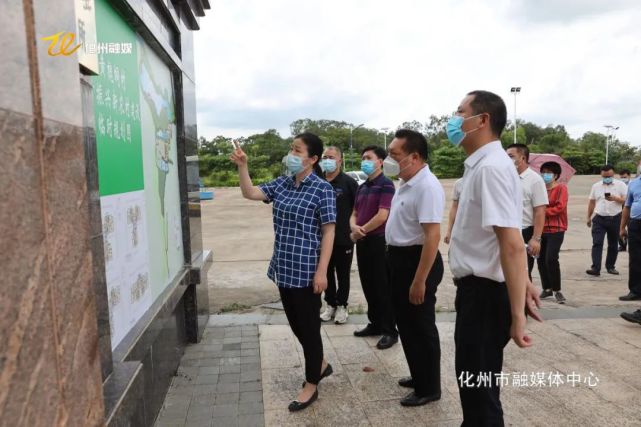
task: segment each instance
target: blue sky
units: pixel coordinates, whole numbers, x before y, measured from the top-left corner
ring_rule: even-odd
[[[641,14],[641,2],[634,0],[443,0],[437,2],[413,0],[212,0],[212,9],[201,22],[201,30],[196,33],[196,74],[199,134],[208,138],[218,135],[241,136],[275,128],[288,137],[289,123],[299,118],[343,120],[376,128],[395,127],[408,120],[426,121],[430,114],[450,114],[467,91],[484,88],[504,96],[511,120],[514,100],[508,89],[515,84],[523,88],[517,100],[517,117],[540,124],[564,124],[575,138],[587,131],[603,131],[603,124],[619,125],[618,138],[641,146]]]

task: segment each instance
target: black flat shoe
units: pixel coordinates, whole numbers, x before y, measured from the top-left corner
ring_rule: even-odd
[[[400,401],[401,405],[404,406],[409,407],[422,406],[428,403],[435,401],[440,400],[441,396],[440,393],[422,397],[417,396],[414,391]]]
[[[320,384],[320,380],[329,376],[333,374],[333,369],[331,365],[331,364],[328,363],[325,369],[321,375],[319,382]],[[303,389],[304,388],[306,384],[306,382],[305,380],[302,384]]]
[[[586,274],[594,276],[600,276],[600,272],[592,268],[588,270],[586,270]]]
[[[376,345],[377,348],[381,350],[387,349],[391,347],[398,342],[398,337],[396,337],[388,335],[383,335]]]
[[[318,390],[316,390],[312,396],[308,401],[304,402],[300,402],[296,400],[292,401],[289,405],[288,408],[290,412],[293,412],[300,411],[306,408],[312,404],[313,402],[317,400],[318,396]]]
[[[614,268],[610,268],[612,269],[607,269],[607,272],[610,274],[615,275],[619,275],[620,273]]]
[[[355,331],[354,332],[354,336],[359,337],[377,336],[381,334],[380,330],[379,330],[370,324],[367,325],[367,326],[362,329]]]
[[[405,377],[398,380],[398,385],[402,387],[409,388],[414,388],[415,386],[412,377]]]

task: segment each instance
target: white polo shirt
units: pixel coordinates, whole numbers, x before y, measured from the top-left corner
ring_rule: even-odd
[[[523,202],[523,222],[522,227],[525,228],[530,227],[534,225],[534,208],[548,204],[548,199],[546,186],[541,176],[537,173],[528,167],[524,172],[519,175],[522,188]]]
[[[422,245],[424,241],[424,234],[421,224],[430,223],[441,223],[445,206],[445,198],[444,191],[439,181],[431,172],[427,165],[406,183],[402,181],[392,200],[390,212],[386,227],[386,243],[393,246],[405,246]]]
[[[450,242],[449,263],[454,278],[461,278],[472,275],[500,282],[505,281],[500,261],[498,240],[493,228],[495,226],[521,230],[523,205],[521,183],[513,162],[504,151],[500,141],[494,141],[482,147],[466,159],[463,186]]]
[[[605,193],[608,192],[613,196],[622,197],[626,198],[628,186],[620,180],[614,180],[612,184],[607,185],[600,181],[593,185],[588,199],[596,201],[595,212],[597,215],[604,216],[616,216],[622,212],[623,204],[612,201],[605,200]]]
[[[453,192],[452,200],[458,202],[461,192],[463,183],[463,179],[461,178],[456,181],[454,185]]]

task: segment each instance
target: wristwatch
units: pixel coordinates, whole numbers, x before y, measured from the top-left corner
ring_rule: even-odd
[[[533,236],[532,239],[540,243],[542,240],[542,238],[541,237],[537,237]]]

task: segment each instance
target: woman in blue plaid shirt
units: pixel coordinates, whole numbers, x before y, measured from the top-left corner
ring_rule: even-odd
[[[253,186],[248,170],[247,156],[238,145],[230,158],[238,167],[242,194],[247,199],[273,203],[273,220],[275,235],[274,250],[267,276],[278,285],[281,298],[290,326],[303,348],[305,359],[305,384],[295,400],[289,404],[289,411],[303,410],[318,398],[317,386],[320,380],[332,373],[332,367],[324,360],[320,326],[321,293],[327,288],[327,270],[333,246],[336,217],[335,195],[331,184],[323,179],[319,163],[323,150],[323,144],[319,137],[310,133],[304,133],[295,137],[287,161],[288,175],[259,186]]]

